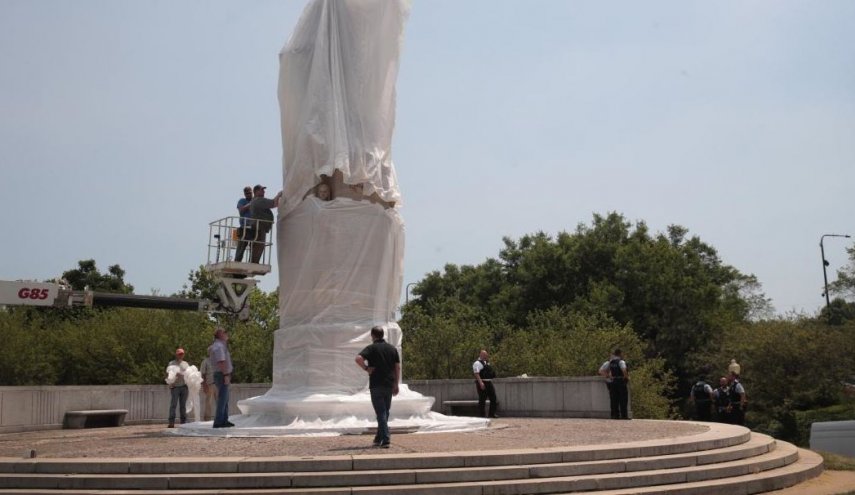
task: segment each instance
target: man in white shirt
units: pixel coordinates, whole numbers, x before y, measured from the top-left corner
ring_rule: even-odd
[[[489,356],[486,350],[481,350],[478,359],[473,363],[472,367],[476,382],[476,387],[479,399],[478,405],[480,417],[485,417],[485,404],[488,397],[490,402],[489,409],[489,417],[493,418],[497,418],[496,412],[497,408],[497,399],[492,380],[496,376],[495,372],[489,362]]]
[[[629,377],[626,364],[622,357],[622,351],[616,348],[609,360],[600,367],[599,372],[602,376],[605,376],[610,398],[610,411],[612,419],[629,419],[628,414],[628,385]]]
[[[200,372],[202,376],[202,386],[205,394],[204,411],[204,420],[209,422],[214,416],[215,408],[218,395],[218,390],[215,384],[214,375],[216,368],[211,361],[210,357],[206,357],[200,365]]]
[[[227,344],[228,339],[228,335],[225,329],[221,327],[216,329],[215,334],[215,340],[209,348],[209,358],[216,367],[214,374],[214,382],[218,390],[218,395],[216,403],[216,410],[213,425],[214,428],[225,428],[235,426],[228,419],[229,395],[229,387],[233,370],[233,366]]]

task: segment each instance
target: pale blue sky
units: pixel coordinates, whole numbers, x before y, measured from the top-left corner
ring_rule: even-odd
[[[784,1],[660,2],[415,0],[407,28],[398,85],[398,120],[393,151],[403,196],[407,238],[405,284],[449,263],[474,264],[499,253],[502,235],[515,237],[541,230],[554,234],[590,221],[593,212],[617,211],[658,231],[676,222],[718,249],[722,259],[745,273],[756,273],[779,313],[793,309],[814,312],[823,304],[819,240],[822,233],[855,233],[855,29],[855,1]],[[94,1],[0,0],[0,194],[9,209],[0,221],[5,236],[0,261],[0,279],[47,279],[75,266],[77,259],[94,258],[102,269],[118,262],[139,293],[179,291],[189,271],[206,260],[207,221],[232,214],[243,185],[261,182],[277,191],[281,185],[281,149],[276,91],[279,53],[305,4],[302,0]],[[826,239],[832,280],[852,240]],[[274,289],[277,277],[268,275],[261,288]]]

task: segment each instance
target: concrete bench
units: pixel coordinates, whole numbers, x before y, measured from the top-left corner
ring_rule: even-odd
[[[442,402],[443,407],[446,412],[446,414],[454,416],[469,416],[478,417],[478,400],[448,400]],[[485,407],[489,409],[489,398],[486,402]]]
[[[63,427],[67,429],[96,428],[103,427],[114,427],[123,426],[128,410],[122,409],[115,409],[111,410],[90,410],[68,411],[65,414]]]

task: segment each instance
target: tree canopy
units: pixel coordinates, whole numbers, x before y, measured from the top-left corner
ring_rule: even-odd
[[[266,293],[253,288],[249,296],[250,318],[246,322],[237,321],[233,316],[195,312],[124,308],[91,309],[87,308],[18,307],[0,308],[0,332],[5,342],[0,348],[0,385],[78,385],[163,383],[165,368],[177,347],[185,348],[187,361],[198,366],[205,357],[216,325],[224,325],[230,330],[232,357],[236,366],[235,380],[245,382],[269,382],[272,376],[273,333],[278,327],[277,292]],[[63,277],[74,289],[130,293],[134,288],[123,281],[124,271],[117,265],[110,266],[107,274],[100,274],[93,259],[78,262],[78,268],[64,272]],[[189,286],[180,294],[186,297],[209,296],[213,279],[201,268],[190,273]]]
[[[107,273],[102,273],[98,270],[94,259],[78,261],[78,267],[64,272],[61,277],[75,290],[82,290],[87,289],[95,291],[132,294],[134,290],[133,286],[124,282],[125,271],[117,264],[109,266]]]
[[[473,309],[488,323],[525,328],[532,314],[558,307],[589,315],[604,315],[620,325],[629,325],[647,345],[646,357],[663,357],[674,370],[682,374],[693,366],[689,356],[713,342],[726,326],[770,314],[771,307],[756,278],[722,262],[715,249],[695,236],[689,238],[687,229],[673,224],[665,233],[651,234],[644,222],[631,223],[617,212],[603,216],[595,214],[590,225],[580,224],[573,233],[561,232],[554,238],[541,232],[514,240],[507,238],[497,258],[491,258],[476,266],[446,265],[443,271],[431,272],[413,288],[415,298],[402,310],[429,312],[443,301],[453,300]]]

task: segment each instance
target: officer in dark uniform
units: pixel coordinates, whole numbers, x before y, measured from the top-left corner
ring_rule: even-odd
[[[622,351],[619,349],[615,349],[610,359],[601,366],[599,371],[601,375],[605,376],[610,398],[611,419],[629,419],[628,414],[628,385],[629,377],[626,364],[622,357]]]
[[[739,376],[734,373],[730,373],[728,390],[729,408],[729,423],[737,425],[744,425],[745,417],[745,411],[747,404],[747,397],[744,388],[739,380]]]
[[[496,376],[495,372],[489,362],[489,356],[486,350],[481,350],[478,359],[473,364],[473,371],[476,381],[476,387],[479,399],[478,405],[480,417],[485,417],[485,404],[488,397],[490,402],[489,411],[489,417],[493,418],[497,418],[496,412],[497,408],[497,399],[492,380]]]
[[[714,397],[714,392],[711,386],[701,378],[694,384],[690,393],[690,401],[695,405],[695,420],[709,422],[710,421],[711,413],[711,407]]]
[[[729,402],[728,379],[725,377],[721,377],[719,383],[719,387],[716,388],[713,393],[714,399],[714,405],[716,413],[716,421],[723,423],[729,423],[730,421],[728,412],[730,408],[729,409],[730,400]]]

